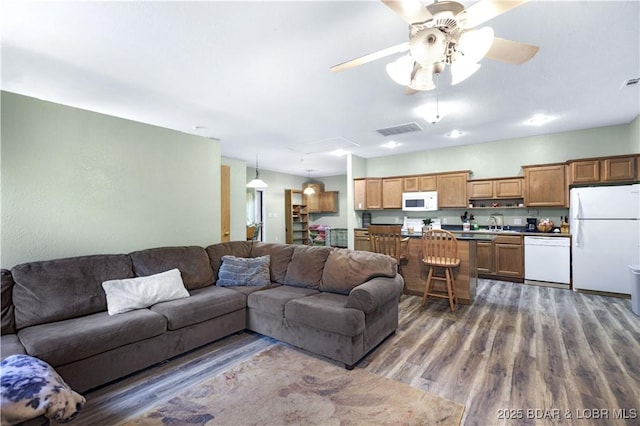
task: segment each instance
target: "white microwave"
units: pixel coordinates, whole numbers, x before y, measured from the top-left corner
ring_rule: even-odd
[[[406,192],[402,194],[402,211],[434,211],[438,210],[438,202],[437,191],[430,191],[428,192]]]

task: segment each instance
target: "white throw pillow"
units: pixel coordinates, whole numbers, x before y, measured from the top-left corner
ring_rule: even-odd
[[[179,269],[173,269],[168,271],[148,276],[126,279],[103,281],[102,286],[106,294],[108,311],[109,315],[113,315],[139,309],[145,308],[160,302],[178,299],[190,296],[183,283]]]

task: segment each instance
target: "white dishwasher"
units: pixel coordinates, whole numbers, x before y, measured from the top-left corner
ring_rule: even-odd
[[[543,282],[570,285],[570,272],[571,268],[570,261],[570,238],[564,237],[524,236],[525,283],[529,281]]]

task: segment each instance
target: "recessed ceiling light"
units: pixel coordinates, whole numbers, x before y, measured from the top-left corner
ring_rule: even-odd
[[[530,119],[525,122],[525,124],[536,126],[540,126],[545,124],[554,119],[554,117],[547,116],[543,114],[536,114]]]
[[[447,136],[451,138],[457,138],[463,136],[465,133],[459,130],[452,130]]]
[[[332,150],[331,154],[340,157],[349,154],[350,152],[343,149],[337,149],[333,151]]]
[[[381,145],[383,147],[391,149],[395,148],[401,145],[403,145],[393,140]]]

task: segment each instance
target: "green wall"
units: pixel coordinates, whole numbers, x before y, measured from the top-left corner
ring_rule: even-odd
[[[217,141],[9,93],[1,92],[1,111],[1,252],[0,265],[6,268],[24,262],[79,255],[107,253],[123,253],[146,248],[171,245],[206,245],[220,241],[220,149]]]
[[[510,139],[472,145],[457,146],[415,153],[367,159],[366,176],[355,177],[379,177],[463,170],[471,170],[473,179],[517,176],[522,175],[521,166],[526,165],[562,162],[570,159],[636,153],[640,152],[640,143],[631,144],[631,124],[596,128],[514,139]],[[634,123],[637,132],[637,117]]]

